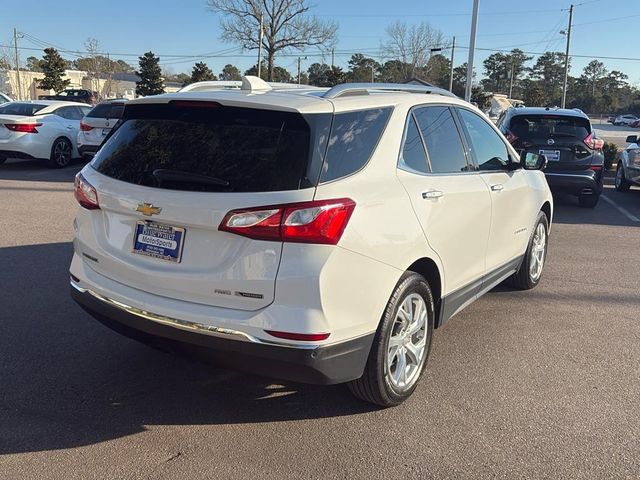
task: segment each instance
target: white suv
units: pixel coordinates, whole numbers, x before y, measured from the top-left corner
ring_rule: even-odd
[[[80,206],[75,225],[74,254],[70,269],[73,298],[89,313],[115,330],[157,347],[204,357],[225,365],[272,377],[319,384],[348,383],[355,396],[383,406],[397,405],[412,393],[424,369],[434,329],[491,288],[510,277],[517,288],[529,289],[539,282],[545,260],[553,201],[542,171],[545,158],[529,152],[521,160],[502,135],[479,110],[443,90],[419,85],[347,84],[328,89],[273,87],[254,77],[244,77],[242,87],[185,92],[150,97],[128,102],[122,119],[92,161],[76,177],[75,194]]]

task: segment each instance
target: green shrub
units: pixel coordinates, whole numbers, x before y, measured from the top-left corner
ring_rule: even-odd
[[[607,170],[611,169],[614,162],[617,156],[618,151],[618,147],[613,143],[609,142],[605,142],[603,147],[604,161],[604,168]]]

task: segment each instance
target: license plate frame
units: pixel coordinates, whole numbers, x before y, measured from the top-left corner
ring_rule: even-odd
[[[182,258],[186,228],[178,227],[146,220],[148,221],[137,221],[134,231],[132,253],[159,259],[174,263],[180,263]],[[161,237],[157,233],[162,233]],[[171,242],[175,242],[174,246]]]
[[[552,162],[559,162],[560,160],[560,150],[554,150],[540,149],[539,152],[540,155],[544,155],[547,157],[547,161]]]

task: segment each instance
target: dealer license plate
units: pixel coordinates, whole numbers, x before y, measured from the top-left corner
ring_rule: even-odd
[[[552,162],[558,162],[560,159],[560,151],[558,150],[540,150],[538,154],[545,155],[547,159],[547,161]]]
[[[136,225],[134,239],[133,252],[136,253],[173,262],[180,262],[181,258],[185,233],[185,229],[156,223],[148,221],[139,221]]]

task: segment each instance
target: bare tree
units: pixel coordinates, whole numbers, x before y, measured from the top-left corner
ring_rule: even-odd
[[[274,70],[274,60],[277,53],[291,48],[301,50],[307,47],[328,47],[334,44],[336,39],[337,25],[334,21],[322,21],[313,16],[308,15],[311,5],[305,0],[207,0],[207,5],[211,11],[222,14],[225,18],[221,20],[222,40],[238,44],[248,49],[254,50],[259,47],[260,23],[261,15],[264,33],[262,44],[266,53],[268,73],[267,78],[272,81]]]
[[[382,46],[386,56],[394,60],[399,60],[402,64],[402,68],[405,78],[415,77],[417,69],[426,69],[431,55],[431,49],[438,48],[442,48],[446,47],[443,32],[432,27],[429,23],[425,22],[408,27],[406,23],[398,21],[392,24],[387,28],[386,32],[389,38],[387,42]]]

